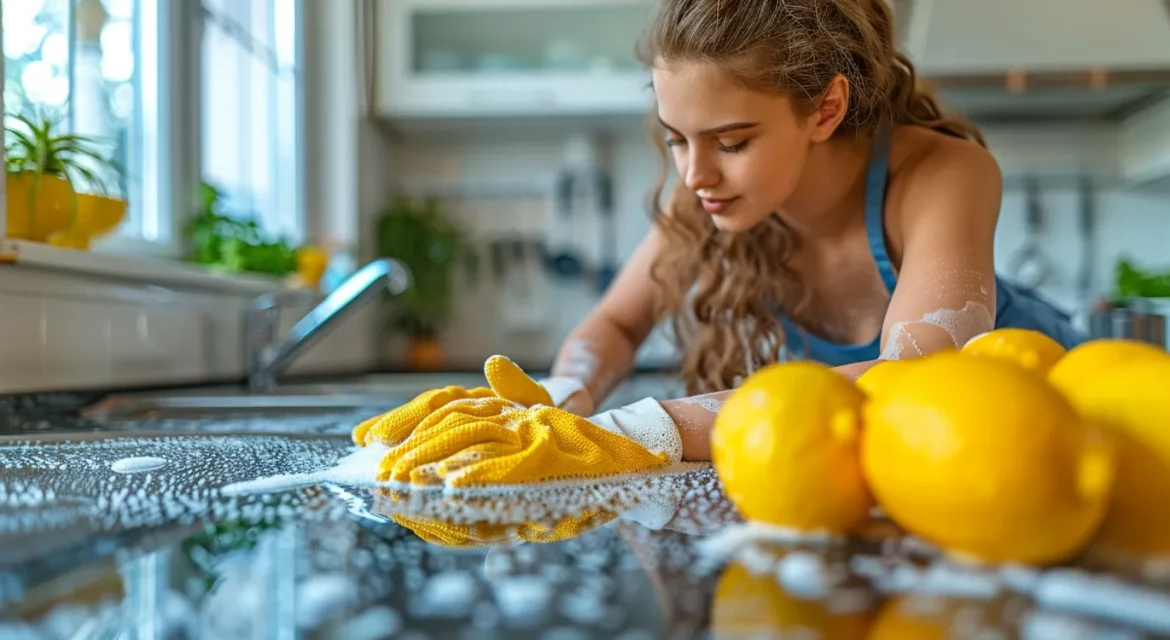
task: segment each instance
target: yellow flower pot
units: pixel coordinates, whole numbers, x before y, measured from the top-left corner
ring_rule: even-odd
[[[74,209],[77,203],[76,195],[70,183],[62,177],[50,174],[38,175],[32,172],[7,173],[6,187],[7,219],[6,235],[11,238],[44,242],[55,232],[68,228],[73,220]]]
[[[91,194],[77,194],[78,205],[75,223],[65,229],[55,232],[49,236],[48,241],[50,245],[83,250],[88,250],[91,242],[112,232],[124,221],[127,213],[127,202],[124,200]]]

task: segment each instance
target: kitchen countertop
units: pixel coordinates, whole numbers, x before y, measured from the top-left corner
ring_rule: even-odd
[[[347,433],[362,412],[279,419],[165,420],[107,424],[71,417],[89,398],[53,394],[0,401],[0,577],[0,638],[118,637],[159,638],[625,638],[774,637],[825,638],[1170,638],[1170,578],[1167,573],[1088,561],[1042,573],[1023,568],[981,568],[955,564],[877,515],[869,528],[849,541],[799,540],[743,522],[724,494],[710,465],[691,465],[651,476],[505,496],[447,496],[327,482],[266,493],[226,494],[228,484],[285,473],[325,470],[351,451]]]

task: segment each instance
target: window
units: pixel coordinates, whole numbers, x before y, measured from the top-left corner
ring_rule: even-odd
[[[203,35],[202,144],[203,176],[224,193],[224,211],[235,215],[254,216],[266,232],[300,242],[303,234],[299,145],[298,54],[297,0],[203,0],[205,23]]]
[[[158,40],[157,4],[165,0],[18,0],[3,3],[4,97],[5,113],[43,114],[56,120],[59,131],[91,136],[102,141],[102,152],[127,169],[122,183],[110,186],[129,202],[127,218],[117,233],[156,241],[164,236],[153,168],[159,166],[157,119],[150,106],[158,103],[157,86],[143,70],[156,63]],[[92,190],[92,185],[74,185],[80,190]]]
[[[299,0],[3,0],[4,112],[47,112],[59,116],[61,131],[100,137],[106,144],[105,152],[127,169],[127,176],[118,187],[129,203],[128,213],[113,242],[117,250],[177,253],[182,223],[198,201],[199,177],[222,189],[224,212],[257,218],[265,231],[297,243],[304,240],[301,145]]]

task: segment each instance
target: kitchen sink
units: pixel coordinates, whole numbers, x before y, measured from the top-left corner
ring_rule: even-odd
[[[380,374],[318,382],[288,383],[271,391],[255,392],[243,386],[230,385],[140,392],[115,393],[80,410],[81,417],[98,420],[119,420],[216,417],[235,415],[263,416],[300,415],[316,413],[336,413],[362,409],[378,413],[400,406],[419,394],[442,386],[455,385],[467,387],[482,386],[485,382],[481,374],[437,374]]]
[[[256,392],[244,386],[228,385],[112,394],[80,411],[80,417],[101,421],[126,421],[150,419],[175,419],[225,418],[231,416],[272,417],[335,414],[360,411],[374,415],[402,405],[423,392],[444,386],[455,385],[467,388],[487,385],[481,373],[410,373],[406,374],[376,374],[318,382],[292,382],[281,385],[270,391]],[[628,403],[647,396],[663,399],[680,396],[677,380],[653,375],[633,376],[615,390],[602,408]]]

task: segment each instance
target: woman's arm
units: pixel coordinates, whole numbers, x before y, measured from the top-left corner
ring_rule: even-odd
[[[584,392],[575,393],[564,408],[580,415],[587,415],[596,409],[631,370],[636,352],[654,327],[654,303],[657,289],[651,277],[651,269],[662,242],[661,232],[655,224],[619,273],[599,304],[566,338],[558,352],[550,373],[552,377],[578,381],[584,386]]]
[[[997,163],[987,150],[957,141],[943,145],[922,162],[911,177],[900,205],[903,234],[903,257],[897,284],[883,325],[881,358],[834,368],[853,380],[882,359],[914,358],[947,348],[960,347],[973,337],[994,328],[995,305],[994,238],[1002,194],[1002,181]],[[732,391],[661,402],[679,430],[685,460],[710,460],[710,432],[717,411]]]
[[[959,348],[975,336],[993,329],[996,310],[994,256],[994,239],[1002,197],[1002,176],[994,157],[986,150],[963,141],[947,140],[916,166],[898,206],[903,230],[903,258],[896,287],[883,324],[880,359],[836,367],[838,371],[854,380],[880,360],[915,358],[948,348]]]

